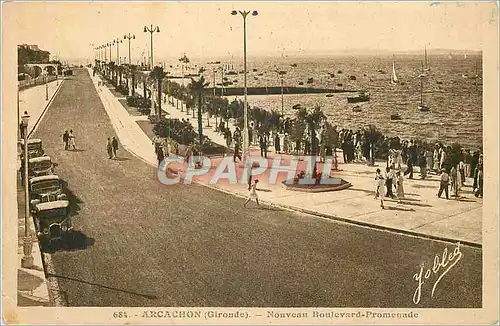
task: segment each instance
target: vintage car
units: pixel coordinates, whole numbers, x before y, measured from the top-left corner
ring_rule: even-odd
[[[34,177],[35,177],[54,174],[53,168],[53,164],[50,157],[48,156],[40,156],[42,157],[38,157],[29,159],[29,167],[28,171],[30,179]]]
[[[42,146],[42,140],[40,139],[29,139],[28,142],[28,155],[30,159],[32,158],[39,157],[44,155],[44,152]],[[21,159],[24,159],[24,140],[21,140],[20,145],[21,143]]]
[[[61,200],[67,200],[67,196],[62,192],[62,187],[60,179],[57,175],[47,175],[45,176],[34,177],[29,180],[29,184],[30,206],[32,211],[34,210],[37,204],[41,203],[54,201]]]
[[[52,245],[55,241],[66,240],[66,237],[72,228],[71,221],[69,200],[58,200],[56,201],[35,204],[33,214],[38,232],[38,237],[41,243]]]

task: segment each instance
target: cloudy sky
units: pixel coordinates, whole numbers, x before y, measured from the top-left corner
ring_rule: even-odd
[[[101,45],[115,38],[122,38],[127,33],[133,33],[137,37],[132,42],[132,57],[135,61],[149,46],[150,33],[143,33],[144,25],[160,26],[161,33],[154,35],[154,47],[155,59],[177,58],[185,52],[192,57],[242,56],[243,20],[241,16],[231,16],[231,10],[258,10],[259,16],[248,16],[248,55],[310,55],[364,48],[375,50],[403,51],[422,50],[425,45],[429,48],[481,50],[483,43],[482,30],[497,20],[495,4],[489,3],[430,3],[385,3],[269,2],[157,3],[123,2],[73,3],[55,2],[50,3],[3,3],[4,20],[15,25],[10,30],[17,43],[36,44],[64,60],[94,57],[93,45]],[[128,43],[123,43],[120,48],[120,56],[128,56]]]

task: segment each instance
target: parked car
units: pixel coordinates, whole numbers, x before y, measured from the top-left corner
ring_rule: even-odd
[[[28,174],[29,179],[35,177],[54,174],[53,171],[53,164],[50,157],[48,156],[40,156],[42,157],[37,157],[29,159],[29,167]]]
[[[42,140],[40,139],[29,139],[27,143],[28,143],[28,155],[29,159],[42,156],[44,155],[44,152],[42,146]],[[24,142],[23,138],[20,142],[21,146],[21,159],[24,159]]]
[[[38,238],[41,243],[51,245],[57,241],[66,240],[66,237],[72,229],[69,200],[58,200],[44,203],[39,203],[34,207],[33,212],[38,233]]]
[[[62,189],[62,185],[60,180],[58,176],[53,174],[54,175],[48,175],[30,178],[29,183],[30,207],[33,210],[39,203],[55,201],[60,200],[67,200],[67,196],[63,193]]]

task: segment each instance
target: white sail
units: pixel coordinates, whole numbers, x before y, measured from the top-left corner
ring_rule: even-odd
[[[396,74],[394,58],[393,56],[392,74],[391,81],[393,83],[398,83],[398,79]]]

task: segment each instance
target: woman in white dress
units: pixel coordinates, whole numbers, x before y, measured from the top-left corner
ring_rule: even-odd
[[[375,178],[377,187],[376,190],[375,199],[379,198],[380,200],[380,205],[382,209],[384,209],[384,205],[385,185],[385,180],[382,174],[380,169],[377,169]]]
[[[76,149],[75,138],[74,134],[73,133],[72,128],[69,133],[68,138],[69,146],[68,146],[70,150],[73,149],[73,150]]]

